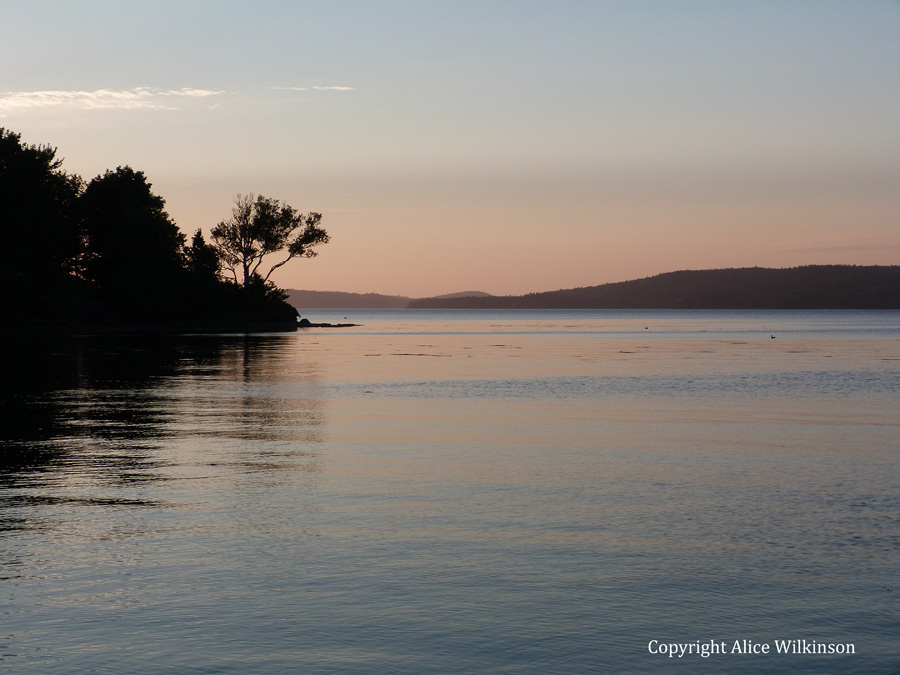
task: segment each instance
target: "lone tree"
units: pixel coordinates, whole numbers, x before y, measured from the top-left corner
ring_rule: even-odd
[[[238,270],[242,271],[242,285],[248,289],[258,276],[263,283],[267,282],[272,272],[294,258],[316,256],[317,252],[312,248],[330,241],[327,232],[320,226],[322,215],[318,213],[310,213],[305,216],[286,204],[264,196],[240,195],[236,197],[231,217],[219,223],[211,232],[214,244],[224,268],[230,270],[234,278],[234,283],[238,283]],[[286,257],[270,267],[264,277],[258,272],[265,256],[279,252]]]

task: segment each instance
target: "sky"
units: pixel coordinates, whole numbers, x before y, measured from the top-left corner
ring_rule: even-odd
[[[425,296],[469,290],[514,294],[596,285],[684,269],[821,264],[900,264],[900,1],[896,0],[551,0],[305,0],[0,1],[0,126],[22,134],[24,142],[56,146],[66,169],[88,179],[123,164],[144,172],[183,232],[207,232],[230,215],[236,194],[262,194],[320,214],[332,240],[312,259],[293,261],[272,276],[284,288]]]

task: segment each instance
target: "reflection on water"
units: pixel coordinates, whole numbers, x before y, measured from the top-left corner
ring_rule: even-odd
[[[389,314],[355,330],[274,335],[87,338],[3,345],[9,364],[0,398],[0,570],[4,595],[0,626],[0,670],[13,673],[158,672],[260,673],[485,672],[894,672],[898,666],[900,503],[896,489],[900,441],[900,335],[894,315],[826,316],[687,313],[648,316],[614,315],[464,318],[422,314],[408,324]],[[672,660],[647,653],[651,639],[670,642],[803,639],[856,644],[854,657],[775,656]]]
[[[317,455],[309,449],[318,440],[322,406],[315,396],[315,368],[293,369],[290,376],[295,382],[311,384],[302,399],[283,400],[264,393],[265,388],[282,379],[284,340],[278,337],[252,336],[179,338],[138,336],[123,338],[102,337],[4,344],[10,365],[0,399],[0,435],[3,439],[1,486],[6,491],[5,527],[24,527],[31,521],[19,514],[24,507],[53,505],[160,506],[159,500],[131,496],[149,484],[169,480],[183,470],[182,462],[168,453],[176,439],[205,436],[219,448],[229,440],[299,440],[308,444],[298,465],[298,453],[273,450],[252,453],[237,448],[228,461],[243,469],[267,471],[276,468],[314,469]]]

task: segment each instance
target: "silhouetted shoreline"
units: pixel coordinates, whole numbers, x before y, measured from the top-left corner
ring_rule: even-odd
[[[328,242],[328,233],[320,227],[321,213],[301,214],[285,203],[258,195],[238,196],[232,216],[213,228],[213,244],[207,243],[199,228],[189,240],[165,210],[165,200],[151,191],[152,185],[143,173],[124,165],[87,180],[65,171],[54,147],[24,143],[20,134],[0,128],[0,230],[8,256],[0,299],[1,334],[86,332],[90,333],[272,331],[296,330],[297,313],[268,275],[292,259],[314,257],[314,247]],[[271,253],[281,257],[266,272],[260,266]]]
[[[355,327],[359,325],[354,323],[343,323],[280,321],[225,322],[209,321],[184,322],[179,321],[163,321],[157,322],[99,323],[76,323],[55,325],[43,322],[28,322],[0,325],[0,336],[8,337],[23,336],[79,336],[102,335],[108,336],[123,335],[162,335],[195,334],[200,335],[258,333],[287,333],[310,328],[344,328]]]

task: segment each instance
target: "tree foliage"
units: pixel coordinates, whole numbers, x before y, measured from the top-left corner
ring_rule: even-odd
[[[184,251],[185,261],[188,271],[198,278],[210,283],[218,283],[221,264],[216,248],[212,245],[207,243],[200,228],[193,235],[190,246],[185,247]]]
[[[82,223],[85,246],[82,266],[86,277],[102,285],[120,283],[143,285],[183,267],[181,254],[186,239],[164,210],[164,199],[152,193],[150,184],[143,173],[125,166],[96,177],[88,184],[80,200]]]
[[[0,128],[0,229],[4,250],[5,292],[0,303],[5,313],[21,312],[26,304],[46,306],[54,301],[54,292],[63,282],[78,254],[80,241],[75,205],[82,188],[81,178],[68,174],[61,168],[62,160],[56,157],[56,149],[49,146],[28,145],[22,142],[19,134]]]
[[[178,306],[180,299],[178,291],[183,279],[185,237],[164,210],[165,200],[151,191],[151,186],[143,173],[126,166],[106,172],[90,181],[80,199],[80,212],[84,245],[79,270],[83,277],[97,287],[103,300],[114,308],[118,314],[141,316],[147,318],[165,315]]]
[[[317,256],[314,247],[328,242],[329,236],[321,226],[322,214],[310,213],[305,216],[287,204],[261,195],[237,195],[231,217],[219,223],[212,231],[212,237],[223,266],[230,271],[236,284],[240,271],[242,286],[249,288],[254,277],[258,276],[266,283],[273,272],[294,258]],[[280,261],[270,266],[264,276],[258,271],[267,255],[281,253]]]

